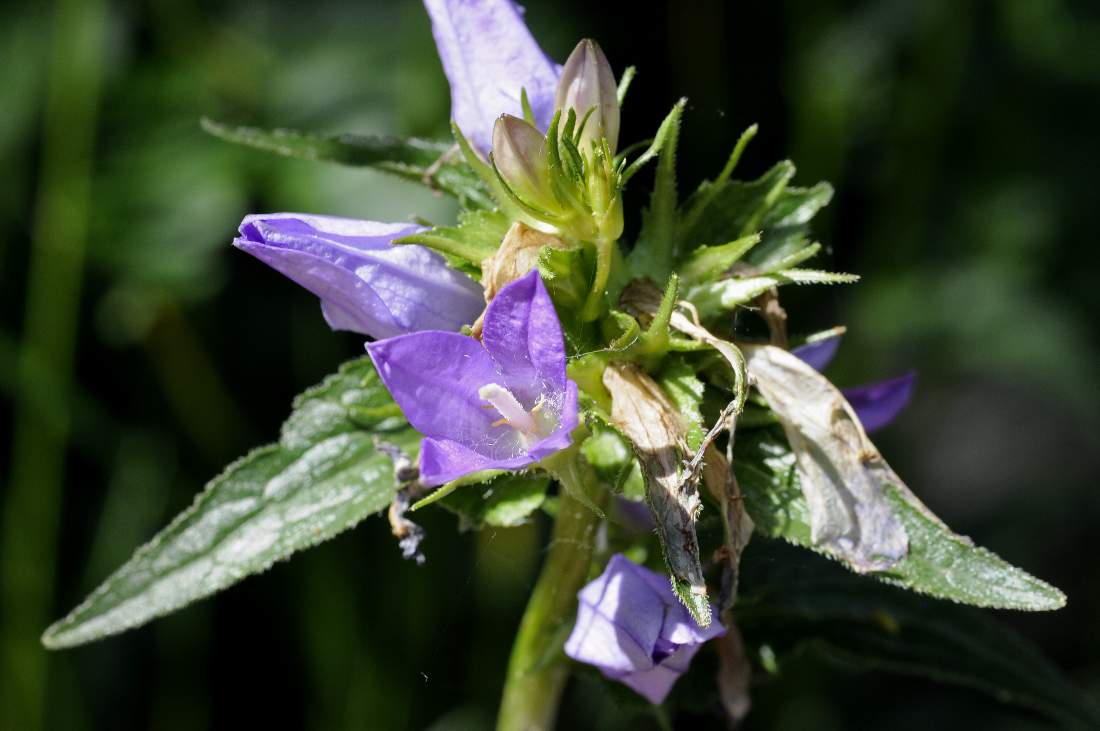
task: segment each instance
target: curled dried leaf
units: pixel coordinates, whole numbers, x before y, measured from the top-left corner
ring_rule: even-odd
[[[892,485],[907,494],[907,498],[926,512],[886,463],[869,439],[854,412],[838,389],[809,365],[787,351],[770,345],[744,345],[744,352],[753,382],[781,423],[797,460],[801,486],[809,508],[812,540],[860,572],[888,570],[907,555],[909,536],[890,504],[887,486]]]
[[[686,430],[675,406],[654,380],[643,371],[631,365],[613,364],[604,371],[603,383],[612,397],[611,417],[614,424],[630,441],[643,468],[648,500],[666,556],[666,561],[679,594],[700,625],[707,626],[710,621],[710,612],[695,526],[696,517],[701,506],[696,481],[682,479],[681,469],[687,449],[683,436]]]
[[[733,606],[737,596],[740,556],[752,536],[754,525],[745,508],[739,484],[727,458],[713,444],[705,446],[703,469],[703,481],[712,497],[720,505],[723,528],[723,546],[720,552],[723,559],[722,587],[718,605],[721,610],[726,610]]]

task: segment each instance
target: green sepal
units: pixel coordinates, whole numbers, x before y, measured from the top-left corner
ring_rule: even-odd
[[[546,246],[540,251],[538,266],[544,282],[554,302],[560,318],[567,329],[578,320],[577,314],[588,296],[592,274],[594,269],[594,253],[591,247],[576,246],[568,249]]]
[[[711,317],[748,303],[772,288],[788,284],[838,284],[853,283],[859,281],[858,275],[804,269],[789,269],[785,271],[762,275],[736,276],[712,283],[691,287],[684,297],[694,304],[703,318]]]
[[[627,257],[627,265],[632,277],[640,278],[647,277],[656,282],[665,281],[671,272],[677,254],[679,215],[675,164],[683,99],[673,109],[660,128],[650,149],[655,149],[659,156],[649,208],[643,212],[642,225],[637,242]],[[630,172],[629,168],[624,175],[624,182],[628,179]]]
[[[459,516],[461,530],[479,529],[486,526],[499,527],[514,527],[529,521],[532,514],[543,505],[550,480],[545,474],[506,473],[486,482],[475,485],[468,485],[461,489],[453,490],[439,500],[440,505]]]
[[[636,74],[636,66],[629,66],[624,70],[617,86],[617,101],[621,109],[624,102],[626,95],[633,80]]]
[[[653,140],[645,151],[637,158],[623,169],[622,176],[622,184],[625,185],[642,167],[659,154],[664,147],[670,135],[678,135],[679,121],[687,102],[687,98],[681,98],[662,122]]]
[[[640,333],[637,343],[627,351],[626,356],[634,358],[638,358],[647,362],[655,362],[661,358],[668,352],[670,336],[670,320],[676,303],[679,290],[679,278],[673,273],[669,278],[658,309],[646,329]]]
[[[758,131],[758,124],[753,124],[742,133],[718,177],[713,181],[704,181],[684,206],[683,223],[684,230],[692,230],[715,195],[725,187],[740,160],[743,153],[749,142],[754,138]]]
[[[413,504],[410,508],[411,513],[440,501],[461,487],[485,483],[507,473],[505,470],[489,469],[478,471],[461,476],[434,489],[430,493]]]
[[[672,575],[670,578],[672,586],[674,592],[692,616],[696,623],[701,627],[708,627],[712,620],[711,606],[707,596],[693,592],[689,584]]]
[[[690,253],[678,270],[685,285],[692,285],[720,278],[729,271],[730,267],[762,240],[759,234],[755,233],[721,245],[699,247]]]
[[[480,210],[460,213],[457,226],[440,226],[394,240],[396,245],[413,244],[424,246],[446,255],[455,257],[466,262],[479,269],[482,261],[494,255],[511,224],[507,216],[498,210]]]
[[[749,263],[764,271],[772,271],[796,265],[783,262],[793,260],[797,253],[809,244],[809,222],[820,210],[831,201],[833,190],[830,184],[823,182],[809,188],[788,187],[781,193],[772,207],[765,215],[762,222],[764,230],[762,242],[747,257]]]
[[[765,215],[778,199],[795,173],[795,166],[789,161],[782,161],[774,166],[758,179],[750,182],[732,181],[722,184],[704,182],[684,206],[696,214],[691,226],[682,232],[685,242],[698,244],[736,239],[760,230]]]

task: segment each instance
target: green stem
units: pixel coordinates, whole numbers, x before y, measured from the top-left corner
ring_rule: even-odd
[[[593,321],[599,317],[603,298],[609,281],[615,241],[600,236],[596,241],[596,269],[591,290],[583,307],[581,315],[582,321],[587,322]]]
[[[599,517],[563,489],[548,554],[521,622],[511,654],[497,727],[498,731],[541,731],[553,727],[561,694],[568,675],[567,662],[561,647],[575,611],[577,593],[587,577],[593,550],[594,537]],[[567,466],[563,473],[555,472],[559,478],[571,479],[578,475]]]

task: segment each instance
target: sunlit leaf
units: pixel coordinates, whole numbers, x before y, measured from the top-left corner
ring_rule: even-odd
[[[867,575],[931,596],[981,607],[1027,610],[1053,610],[1065,605],[1065,597],[1059,590],[1006,562],[988,550],[976,546],[915,508],[896,492],[890,496],[909,538],[908,554],[887,571]],[[750,429],[737,435],[734,468],[743,491],[749,513],[760,532],[817,551],[822,550],[811,540],[810,513],[800,487],[795,458],[780,429]]]
[[[450,144],[425,140],[351,134],[323,135],[287,129],[268,130],[254,127],[231,126],[205,118],[200,122],[205,131],[226,141],[288,157],[337,163],[342,165],[372,167],[450,194],[474,207],[492,208],[494,204],[477,174]]]
[[[278,442],[258,449],[234,463],[208,484],[196,501],[91,594],[86,601],[46,631],[41,641],[49,648],[69,647],[93,641],[143,624],[217,592],[299,551],[328,539],[387,507],[399,487],[391,459],[375,446],[380,440],[415,455],[419,437],[405,423],[366,357],[345,365],[340,371],[298,397]]]

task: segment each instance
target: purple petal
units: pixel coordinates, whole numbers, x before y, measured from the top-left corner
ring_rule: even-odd
[[[678,671],[661,664],[646,670],[626,674],[616,679],[625,684],[647,699],[651,704],[658,705],[662,703],[683,671]],[[690,654],[694,655],[698,648],[690,648]]]
[[[419,476],[421,483],[427,486],[440,485],[473,472],[492,469],[513,470],[520,469],[534,462],[535,458],[528,454],[522,454],[509,458],[495,458],[478,452],[454,440],[425,438],[422,442],[420,455]]]
[[[873,432],[884,427],[894,420],[905,407],[910,399],[916,379],[916,372],[910,372],[892,379],[842,390],[843,394],[853,408],[867,432]]]
[[[557,420],[557,427],[546,437],[530,447],[530,454],[534,459],[539,460],[565,448],[572,444],[572,433],[578,425],[578,388],[576,382],[568,381],[560,405],[551,401],[544,410],[554,415]]]
[[[391,241],[423,229],[413,224],[392,224],[304,214],[249,215],[242,222],[234,245],[262,260],[320,297],[325,318],[334,329],[348,330],[380,338],[429,328],[455,330],[475,320],[482,306],[482,290],[471,278],[448,267],[442,257],[421,246],[392,246]]]
[[[603,573],[579,592],[578,620],[565,646],[566,654],[576,660],[594,665],[605,672],[623,673],[654,667],[653,652],[660,633],[667,605],[665,598],[648,583],[641,574],[644,569],[617,553],[612,557]]]
[[[453,120],[476,149],[485,154],[490,150],[493,124],[504,113],[522,117],[521,89],[525,89],[539,130],[546,130],[554,112],[554,99],[560,68],[543,53],[525,25],[520,7],[510,0],[425,0],[440,58],[451,87]]]
[[[379,374],[410,423],[425,436],[420,455],[421,482],[437,485],[473,471],[494,468],[516,470],[569,446],[572,432],[578,424],[578,393],[576,384],[566,378],[564,344],[553,306],[537,272],[503,287],[486,313],[482,343],[472,337],[440,331],[421,331],[369,344],[367,348]]]
[[[621,495],[614,495],[611,513],[613,517],[621,525],[636,533],[649,533],[655,530],[655,524],[653,520],[651,510],[645,502],[628,498]]]
[[[566,654],[572,658],[595,666],[609,678],[621,681],[655,704],[662,702],[676,680],[685,670],[703,642],[726,633],[718,622],[706,629],[697,627],[673,592],[668,578],[631,562],[619,553],[612,557],[603,573],[578,592],[579,605],[577,621],[565,647]]]
[[[530,406],[542,394],[561,394],[566,388],[565,350],[561,327],[552,302],[537,270],[532,271],[501,289],[486,310],[482,338],[485,347],[504,373],[507,387],[522,401],[530,401]]]
[[[796,347],[791,352],[819,372],[823,371],[833,359],[837,351],[840,341],[840,335],[835,335]]]
[[[470,445],[479,441],[497,417],[495,412],[482,408],[484,402],[478,392],[481,387],[500,378],[497,368],[485,350],[474,338],[454,333],[435,331],[422,331],[367,344],[367,350],[384,383],[412,426],[428,437],[450,439]]]

